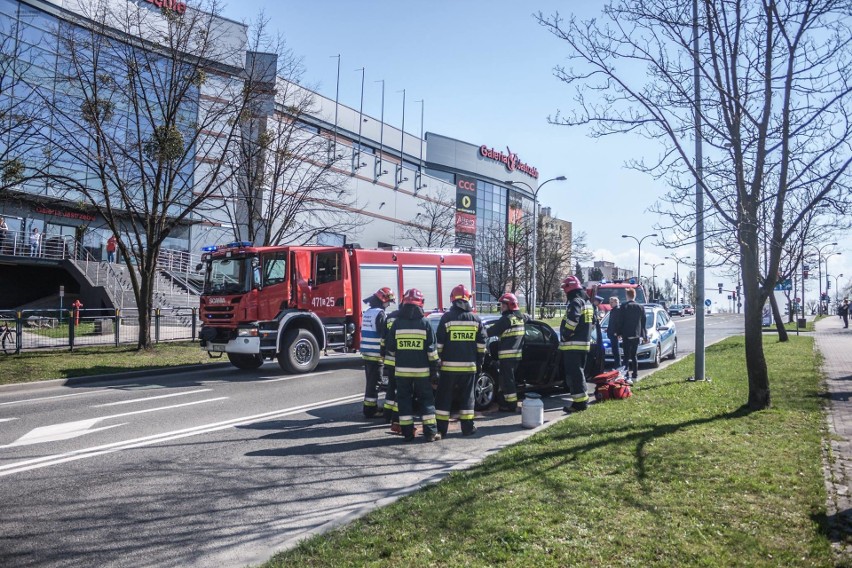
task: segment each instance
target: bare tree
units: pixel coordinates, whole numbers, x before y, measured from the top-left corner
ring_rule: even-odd
[[[571,247],[577,243],[577,239],[572,239],[571,246],[567,246],[560,235],[546,223],[544,217],[539,217],[538,243],[537,278],[538,296],[543,303],[551,302],[562,302],[564,298],[561,289],[561,282],[570,272],[573,255]],[[582,242],[585,242],[585,234],[581,232]]]
[[[402,228],[402,234],[418,247],[433,248],[442,248],[454,246],[455,238],[455,215],[454,202],[445,189],[441,188],[433,197],[427,197],[421,200],[418,206],[420,210],[410,222]]]
[[[499,298],[509,288],[510,278],[510,272],[507,248],[507,232],[504,225],[497,223],[484,226],[483,230],[477,232],[476,256],[478,281],[483,283],[492,297]]]
[[[622,0],[605,7],[605,21],[582,22],[538,15],[538,21],[567,45],[574,68],[557,67],[556,76],[577,89],[576,110],[553,120],[564,125],[590,125],[594,135],[633,132],[660,143],[661,155],[651,163],[633,162],[635,168],[670,180],[669,212],[675,226],[681,227],[692,219],[690,182],[698,178],[691,150],[696,115],[707,125],[702,134],[707,150],[701,189],[711,208],[707,212],[710,230],[735,234],[745,299],[745,348],[749,386],[748,407],[761,410],[771,405],[769,380],[762,345],[762,307],[775,286],[784,246],[809,210],[824,202],[844,212],[849,210],[849,167],[852,162],[849,147],[852,119],[848,108],[852,78],[848,0],[815,0],[719,2],[703,0],[698,53],[693,50],[691,5],[673,0]],[[765,274],[760,263],[760,208],[764,209],[770,236]],[[704,91],[699,104],[691,82],[696,65]],[[791,195],[810,195],[791,208]],[[635,73],[636,66],[644,66],[645,74]]]
[[[215,218],[224,211],[238,240],[247,240],[259,245],[312,242],[321,234],[331,232],[351,235],[358,232],[357,207],[348,188],[344,166],[343,146],[336,144],[330,134],[313,125],[306,119],[320,114],[315,92],[299,84],[304,71],[300,57],[296,57],[281,37],[268,35],[268,21],[262,15],[253,26],[252,51],[276,55],[278,61],[277,76],[263,78],[267,91],[274,94],[273,105],[261,105],[252,112],[251,119],[244,122],[242,135],[236,151],[230,156],[234,161],[232,168],[243,172],[230,195],[222,195],[222,202],[211,202],[212,209],[205,209],[206,216]]]
[[[263,94],[252,85],[252,77],[266,75],[257,70],[242,71],[245,64],[244,45],[234,39],[234,24],[218,17],[221,6],[214,0],[194,5],[183,13],[167,9],[153,10],[146,4],[100,1],[79,3],[86,19],[57,29],[58,59],[55,96],[44,96],[42,100],[55,119],[51,135],[45,141],[52,159],[76,164],[76,171],[88,172],[88,176],[51,174],[70,192],[74,192],[98,211],[118,238],[118,247],[126,264],[139,312],[138,348],[151,347],[150,324],[158,254],[169,235],[187,231],[190,215],[211,196],[220,194],[234,182],[237,172],[229,165],[247,112]]]

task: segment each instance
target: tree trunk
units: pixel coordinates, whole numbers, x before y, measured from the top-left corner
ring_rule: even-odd
[[[749,389],[748,406],[751,410],[762,410],[770,407],[770,392],[767,366],[763,351],[762,336],[762,308],[766,298],[761,292],[759,281],[759,260],[753,251],[757,250],[757,246],[749,246],[749,240],[753,240],[752,245],[756,245],[757,236],[753,233],[749,237],[744,235],[741,245],[741,264],[743,275],[743,286],[745,294],[745,350]]]
[[[789,337],[786,328],[783,323],[779,308],[774,293],[769,293],[769,299],[775,324],[778,331],[779,341],[781,342],[785,342],[789,341]]]
[[[138,300],[139,332],[137,346],[138,349],[148,349],[152,348],[151,333],[151,328],[150,324],[153,310],[153,285],[156,266],[154,262],[145,258],[145,262],[141,264],[139,269],[140,275],[140,294]]]

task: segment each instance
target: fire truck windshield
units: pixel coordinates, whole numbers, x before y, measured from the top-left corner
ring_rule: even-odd
[[[209,268],[206,274],[203,294],[225,295],[230,294],[239,294],[247,292],[252,289],[252,267],[251,258],[217,258],[211,260]]]

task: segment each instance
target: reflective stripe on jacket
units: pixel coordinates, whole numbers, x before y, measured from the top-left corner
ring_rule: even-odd
[[[591,331],[594,320],[594,309],[591,303],[580,296],[575,296],[568,304],[566,314],[560,325],[560,339],[559,350],[566,351],[590,351],[591,337]]]
[[[407,319],[402,312],[399,317],[395,320],[386,339],[387,351],[387,357],[393,359],[396,377],[428,378],[437,371],[438,363],[438,355],[436,350],[434,334],[431,326],[425,318]]]
[[[437,348],[441,364],[440,370],[444,372],[475,373],[478,366],[481,366],[484,359],[486,338],[482,323],[476,315],[453,305],[448,312],[443,315],[438,325],[436,334]]]
[[[521,359],[524,341],[526,317],[518,310],[504,312],[499,320],[488,329],[488,335],[494,337],[499,337],[498,352],[498,359]]]
[[[367,310],[362,314],[361,339],[361,344],[360,348],[363,360],[382,362],[381,349],[381,343],[386,331],[385,318],[385,313],[382,308],[374,307]]]

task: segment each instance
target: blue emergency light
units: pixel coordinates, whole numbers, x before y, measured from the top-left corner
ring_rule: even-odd
[[[219,247],[216,245],[209,245],[201,248],[201,251],[206,252],[213,252],[217,251]]]
[[[248,241],[237,241],[229,243],[223,247],[227,248],[238,248],[249,247],[253,245],[253,243]]]
[[[634,278],[630,278],[628,282],[630,283],[628,284],[635,285],[636,283],[636,279]]]

